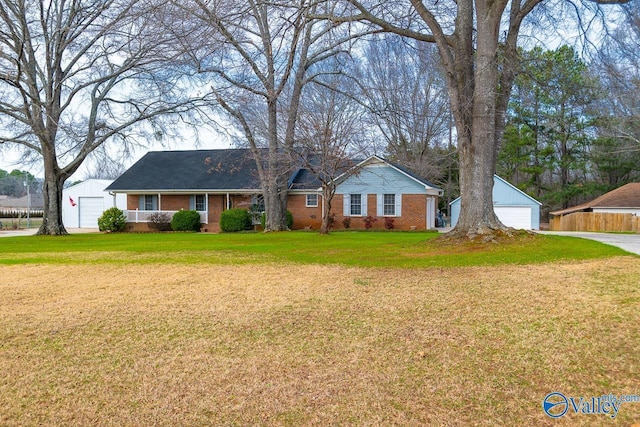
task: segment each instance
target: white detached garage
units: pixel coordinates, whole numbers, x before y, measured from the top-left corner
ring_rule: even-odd
[[[504,225],[518,229],[526,229],[528,230],[540,228],[540,211],[541,203],[500,177],[494,175],[493,199],[494,203],[494,211],[499,219]],[[454,227],[458,220],[460,212],[460,197],[450,203],[451,221],[451,225]]]
[[[90,179],[74,185],[63,190],[62,210],[63,216],[63,223],[66,228],[98,228],[97,220],[102,214],[107,209],[115,206],[124,210],[126,209],[126,195],[122,194],[116,195],[112,195],[105,191],[105,188],[113,182],[110,180]]]

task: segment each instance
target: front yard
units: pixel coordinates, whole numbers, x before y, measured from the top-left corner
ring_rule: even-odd
[[[62,238],[38,237],[0,239],[0,369],[7,374],[0,378],[0,425],[507,425],[612,425],[609,416],[569,413],[556,421],[542,411],[542,399],[551,392],[587,397],[639,393],[640,339],[640,263],[636,257],[594,242],[548,236],[504,246],[441,246],[429,233],[336,233],[328,237],[309,233],[231,235],[75,235]],[[614,424],[627,425],[640,421],[640,402],[622,404]]]

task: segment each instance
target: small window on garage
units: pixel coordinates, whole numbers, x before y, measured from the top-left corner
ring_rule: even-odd
[[[312,194],[307,194],[306,197],[306,207],[317,207],[318,205],[318,194],[316,193]]]

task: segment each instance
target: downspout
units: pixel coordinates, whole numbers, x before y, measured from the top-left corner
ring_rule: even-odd
[[[205,193],[205,210],[206,222],[208,225],[209,221],[209,193]]]

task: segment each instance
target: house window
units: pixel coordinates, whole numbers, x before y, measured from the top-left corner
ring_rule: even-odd
[[[402,194],[377,194],[377,216],[394,217],[398,217],[402,216],[401,210],[402,210]]]
[[[205,195],[195,195],[195,210],[198,211],[206,211],[206,199]]]
[[[350,215],[353,216],[361,216],[362,214],[362,195],[360,194],[351,194],[350,197]]]
[[[263,195],[259,194],[261,195],[255,195],[252,197],[251,204],[251,211],[257,212],[261,213],[265,211],[265,203]]]
[[[396,199],[395,194],[384,194],[383,197],[383,215],[386,216],[395,216],[396,214]]]
[[[318,194],[307,194],[306,197],[306,207],[317,207],[318,205]]]
[[[158,208],[158,196],[156,195],[141,195],[140,198],[140,202],[139,206],[140,210],[150,211],[157,210]]]

